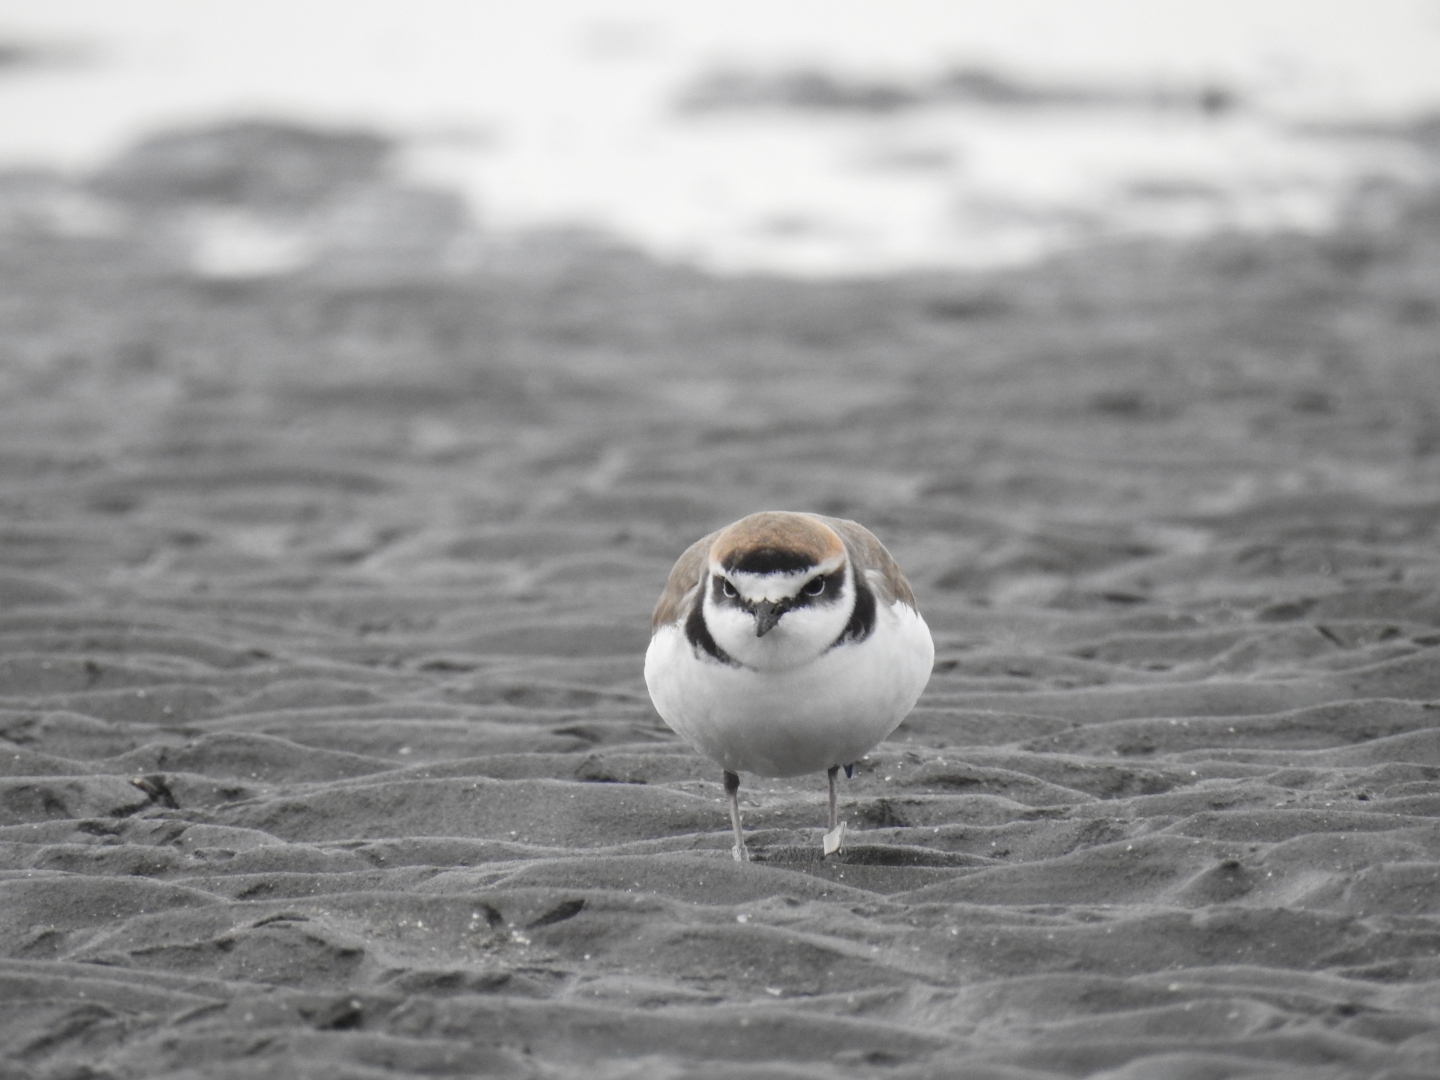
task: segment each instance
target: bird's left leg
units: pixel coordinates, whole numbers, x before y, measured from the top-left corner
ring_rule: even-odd
[[[829,794],[828,813],[828,830],[822,840],[823,855],[828,855],[844,849],[845,825],[838,821],[836,780],[840,766],[836,765],[829,768],[827,773]]]
[[[833,831],[837,826],[837,790],[836,786],[837,776],[840,766],[834,765],[829,768],[828,775],[829,802],[827,831]]]

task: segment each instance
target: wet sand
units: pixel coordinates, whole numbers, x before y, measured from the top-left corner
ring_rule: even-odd
[[[203,281],[179,271],[142,236],[90,239],[11,231],[0,248],[5,334],[0,346],[0,1035],[7,1077],[455,1076],[1040,1078],[1419,1077],[1440,1072],[1440,206],[1420,200],[1395,220],[1320,238],[1116,246],[1010,274],[825,284],[713,279],[572,237],[509,244],[461,277],[385,263],[258,282]],[[825,778],[743,782],[743,809],[760,861],[733,864],[719,771],[678,742],[651,710],[640,673],[649,611],[673,559],[697,535],[757,508],[809,509],[858,518],[883,538],[908,572],[937,642],[937,670],[917,710],[841,787],[851,849],[820,860]]]

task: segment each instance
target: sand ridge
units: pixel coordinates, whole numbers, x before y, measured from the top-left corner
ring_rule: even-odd
[[[0,353],[0,1041],[14,1077],[368,1075],[819,1077],[1423,1077],[1440,1061],[1440,468],[1434,347],[1440,232],[1433,203],[1416,204],[1401,223],[1326,238],[1118,247],[1012,275],[820,284],[711,279],[574,238],[504,249],[474,274],[322,270],[290,281],[204,282],[185,275],[139,239],[6,234],[0,247],[6,333]],[[733,865],[719,772],[685,749],[652,713],[640,674],[649,612],[673,559],[699,536],[758,507],[778,505],[855,518],[879,534],[909,576],[937,642],[937,671],[917,710],[841,789],[854,844],[843,858],[818,858],[824,779],[746,780],[741,801],[759,861]]]

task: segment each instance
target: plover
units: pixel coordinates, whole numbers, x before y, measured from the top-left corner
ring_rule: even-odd
[[[913,707],[931,675],[934,645],[910,587],[893,558],[874,535],[856,522],[806,513],[762,511],[698,540],[676,561],[652,618],[652,638],[646,654],[645,679],[657,711],[672,730],[721,766],[735,835],[734,858],[748,859],[738,804],[739,772],[782,778],[825,769],[829,780],[829,820],[824,846],[827,854],[841,846],[845,828],[836,821],[836,777],[893,731]]]

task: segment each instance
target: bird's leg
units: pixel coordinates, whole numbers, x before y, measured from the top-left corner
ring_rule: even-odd
[[[749,861],[749,855],[744,839],[738,800],[738,793],[740,781],[738,774],[726,769],[723,774],[724,789],[729,799],[731,817],[735,838],[735,843],[732,853],[736,861]]]
[[[829,798],[828,829],[823,838],[822,843],[823,854],[828,856],[844,849],[845,825],[838,821],[837,806],[836,778],[840,766],[831,766],[828,771]]]
[[[828,822],[827,831],[833,831],[837,826],[837,795],[836,782],[839,765],[829,767],[828,774],[829,800]]]

